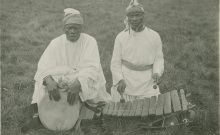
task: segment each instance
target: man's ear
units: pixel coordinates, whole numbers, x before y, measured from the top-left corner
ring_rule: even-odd
[[[83,32],[85,28],[83,24],[82,27],[81,34]]]
[[[143,22],[146,20],[145,13],[143,16]]]
[[[144,12],[143,17],[145,20],[145,16],[146,16]]]
[[[62,30],[65,31],[65,26],[62,26]]]

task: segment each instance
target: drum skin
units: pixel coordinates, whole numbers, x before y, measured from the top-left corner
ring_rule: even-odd
[[[38,108],[39,116],[42,123],[45,127],[51,130],[68,130],[72,128],[78,120],[79,116],[80,107],[79,104],[75,104],[72,106],[70,106],[67,102],[67,92],[63,92],[60,90],[61,99],[57,102],[53,100],[51,101],[49,98],[48,93],[45,93],[40,102]]]

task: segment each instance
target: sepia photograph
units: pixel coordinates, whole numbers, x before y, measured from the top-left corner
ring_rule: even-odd
[[[1,70],[1,135],[8,135],[216,135],[220,135],[219,98],[219,63],[220,59],[219,50],[219,0],[213,0],[0,0],[0,10],[0,36],[1,54],[0,58]]]

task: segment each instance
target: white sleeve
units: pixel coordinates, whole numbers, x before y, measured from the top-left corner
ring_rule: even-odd
[[[113,86],[117,84],[121,79],[123,79],[122,69],[121,60],[122,62],[121,58],[122,60],[122,48],[117,36],[115,41],[113,53],[111,63],[111,69],[113,81]]]
[[[81,56],[82,56],[80,62],[83,64],[80,64],[78,76],[78,79],[81,85],[82,92],[81,93],[81,98],[84,102],[85,101],[89,99],[94,99],[97,95],[99,90],[100,78],[99,71],[101,70],[100,67],[100,60],[98,48],[96,40],[92,38],[88,43],[83,52]]]
[[[164,69],[164,61],[162,49],[162,44],[160,36],[158,34],[157,42],[157,46],[156,50],[155,59],[153,65],[153,73],[158,73],[160,77],[161,76],[162,76]]]

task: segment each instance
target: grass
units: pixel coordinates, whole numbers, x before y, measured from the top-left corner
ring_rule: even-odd
[[[117,34],[125,28],[123,22],[125,9],[130,0],[85,0],[82,2],[78,0],[40,0],[36,1],[32,0],[1,0],[1,74],[1,123],[2,127],[1,130],[3,135],[15,135],[20,134],[20,127],[26,122],[27,118],[16,113],[15,108],[21,106],[29,105],[34,89],[34,82],[33,78],[37,68],[37,63],[44,50],[52,39],[63,33],[61,24],[64,8],[71,7],[78,9],[82,14],[85,21],[84,32],[89,34],[96,38],[99,48],[101,62],[107,82],[106,87],[109,92],[112,82],[110,68],[110,62],[115,38]],[[144,7],[146,14],[146,18],[145,25],[159,33],[162,39],[165,62],[165,71],[161,79],[160,89],[162,93],[170,90],[183,88],[188,92],[192,92],[193,100],[197,105],[198,121],[192,126],[181,130],[177,133],[171,133],[166,130],[163,134],[171,134],[210,135],[217,134],[219,130],[218,119],[219,94],[218,79],[219,72],[218,69],[218,18],[219,10],[218,8],[219,2],[215,0],[165,0],[161,1],[157,0],[138,0]],[[126,133],[123,128],[111,127],[117,124],[113,124],[109,123],[103,128],[96,124],[85,124],[81,127],[89,134],[131,134],[132,128],[126,128]],[[53,132],[46,129],[39,129],[41,130],[31,131],[30,134],[39,135],[50,135],[72,134],[73,130],[66,132]],[[146,134],[141,130],[136,130],[134,134]],[[118,121],[119,125],[124,122]],[[87,131],[90,127],[92,130]]]

